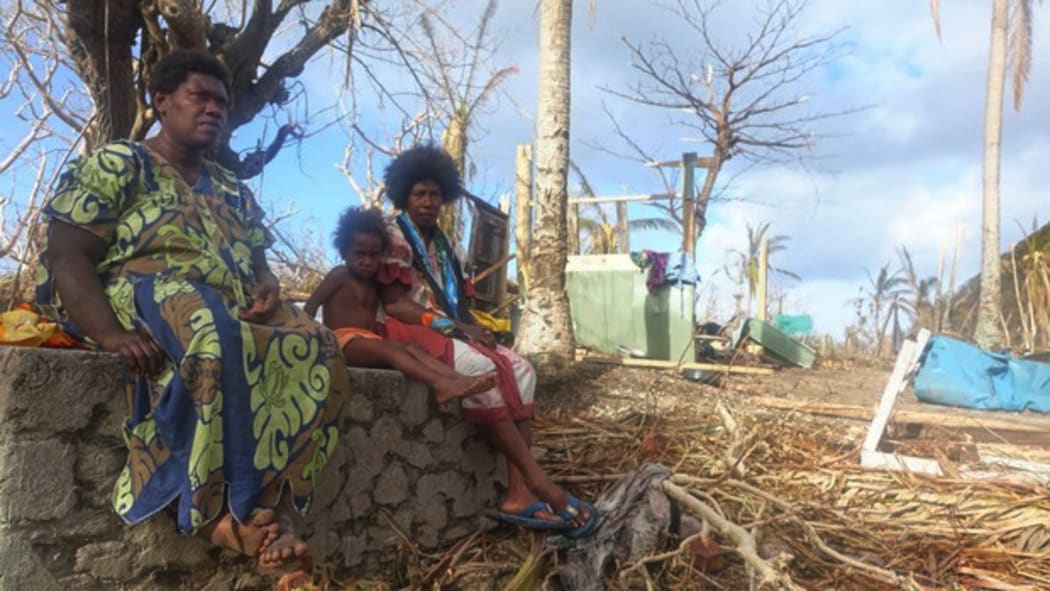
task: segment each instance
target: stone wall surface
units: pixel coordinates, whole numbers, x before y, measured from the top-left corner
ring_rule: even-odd
[[[136,526],[126,526],[109,505],[110,492],[125,458],[120,434],[126,406],[121,360],[111,354],[0,347],[0,591],[176,590],[243,591],[272,588],[272,581],[255,573],[250,559],[225,554],[199,538],[179,535],[170,516],[162,513]],[[439,408],[425,388],[392,371],[351,369],[352,394],[343,418],[343,440],[323,475],[304,529],[313,553],[342,577],[379,573],[395,569],[403,540],[425,550],[440,548],[483,526],[482,509],[495,504],[497,483],[504,478],[493,453],[462,418],[457,404]]]

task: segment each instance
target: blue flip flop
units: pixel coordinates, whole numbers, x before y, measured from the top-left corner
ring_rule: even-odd
[[[579,514],[581,508],[585,508],[589,515],[588,521],[582,526],[575,528],[569,528],[559,532],[565,537],[573,540],[580,539],[590,536],[593,532],[599,520],[599,515],[598,511],[594,505],[585,501],[581,501],[572,495],[568,495],[568,506],[557,513],[567,524]]]
[[[572,527],[567,521],[552,521],[533,517],[535,514],[541,511],[554,512],[550,506],[545,502],[539,501],[516,513],[510,513],[499,511],[494,515],[496,519],[507,523],[541,531],[556,530],[566,530]]]

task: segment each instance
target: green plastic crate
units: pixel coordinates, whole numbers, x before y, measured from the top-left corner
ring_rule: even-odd
[[[811,368],[816,359],[816,351],[809,347],[796,341],[772,325],[753,318],[747,320],[746,336],[762,346],[766,351],[787,362],[806,368]]]

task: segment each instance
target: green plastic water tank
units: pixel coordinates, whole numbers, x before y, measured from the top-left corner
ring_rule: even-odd
[[[686,361],[693,361],[694,285],[663,286],[654,294],[650,294],[645,284],[648,271],[639,269],[626,254],[569,256],[566,272],[566,284],[577,345],[616,356],[627,349],[650,359],[677,361],[683,354]]]

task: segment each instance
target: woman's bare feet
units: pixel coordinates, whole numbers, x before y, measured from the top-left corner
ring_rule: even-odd
[[[236,521],[231,514],[227,511],[203,528],[200,533],[207,538],[214,544],[248,556],[257,556],[277,540],[279,535],[278,526],[275,522],[275,512],[269,509],[265,509],[257,512],[248,522],[243,524]]]
[[[446,378],[439,381],[434,385],[433,389],[436,399],[440,404],[455,399],[486,391],[494,387],[496,383],[496,373],[490,373],[479,376],[465,376],[457,378]]]
[[[276,525],[277,537],[259,553],[259,565],[266,570],[278,569],[286,565],[289,561],[306,557],[308,548],[306,544],[298,535],[292,517],[280,509],[274,521]]]

